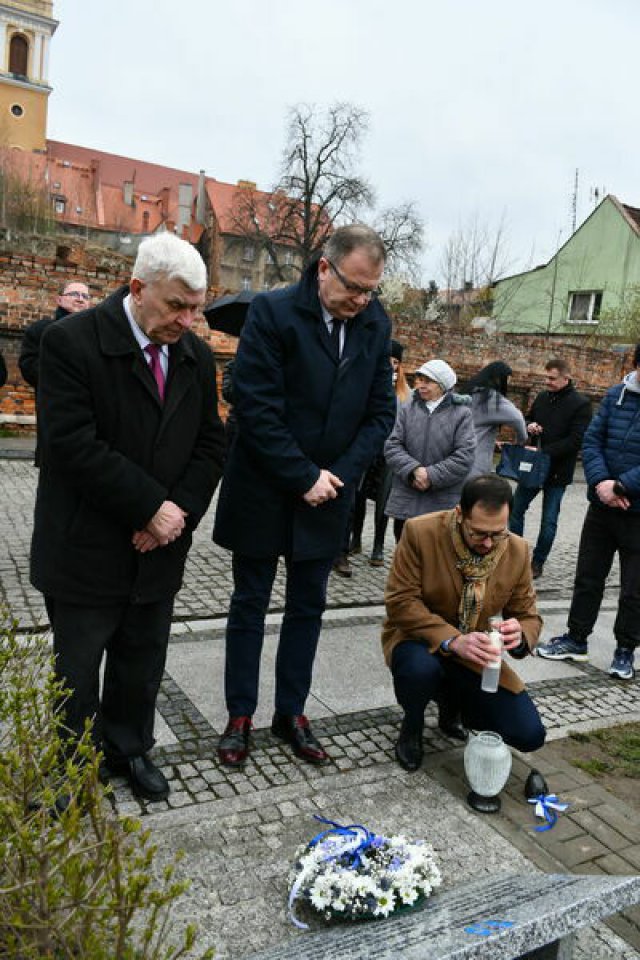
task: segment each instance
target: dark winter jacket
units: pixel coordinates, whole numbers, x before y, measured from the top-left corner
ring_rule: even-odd
[[[40,423],[41,467],[37,494],[31,560],[31,582],[42,592],[70,603],[99,606],[122,602],[147,603],[170,597],[179,589],[192,532],[208,506],[221,473],[224,447],[223,428],[217,413],[215,366],[211,350],[195,334],[187,333],[171,347],[164,405],[160,401],[153,376],[132,331],[121,302],[128,291],[125,287],[89,311],[73,314],[51,325],[42,339],[38,400]],[[132,548],[132,534],[143,529],[167,498],[188,513],[187,528],[173,543],[142,554]]]
[[[631,502],[630,511],[640,513],[640,392],[629,387],[629,378],[635,378],[637,374],[631,373],[624,382],[611,388],[601,403],[584,437],[583,450],[583,464],[588,485],[588,500],[606,509],[620,509],[605,506],[595,493],[595,486],[603,480],[611,479],[618,480],[624,487]]]
[[[37,389],[39,367],[40,349],[41,341],[44,333],[54,321],[61,319],[70,313],[62,307],[58,306],[53,317],[44,317],[31,324],[27,327],[23,336],[19,358],[19,367],[25,381],[33,387]]]
[[[236,356],[233,383],[238,432],[228,458],[218,504],[213,540],[243,555],[257,558],[286,554],[297,560],[331,558],[338,553],[347,519],[353,487],[392,429],[396,406],[391,377],[390,354],[390,321],[376,299],[346,324],[346,340],[340,361],[335,359],[318,297],[317,265],[311,265],[297,285],[256,296],[249,309]],[[346,483],[337,498],[317,507],[308,506],[302,497],[317,481],[321,468],[330,470]]]
[[[559,391],[542,391],[535,399],[526,417],[527,423],[536,422],[544,428],[540,438],[542,450],[551,456],[550,472],[545,486],[566,486],[572,482],[577,457],[581,447],[584,434],[591,417],[591,405],[588,398],[577,391],[571,382]]]

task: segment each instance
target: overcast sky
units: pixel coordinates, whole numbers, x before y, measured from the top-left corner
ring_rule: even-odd
[[[575,169],[579,168],[578,223],[593,209],[593,188],[616,194],[621,201],[640,207],[640,144],[638,62],[639,0],[413,0],[225,0],[109,0],[54,0],[54,16],[60,23],[52,42],[50,69],[49,137],[213,176],[232,183],[243,177],[268,190],[277,179],[288,108],[300,101],[324,106],[338,100],[356,103],[371,115],[360,168],[375,188],[381,207],[413,199],[427,225],[423,280],[441,279],[442,248],[451,232],[474,217],[495,226],[504,214],[508,231],[512,272],[543,261],[570,235]]]

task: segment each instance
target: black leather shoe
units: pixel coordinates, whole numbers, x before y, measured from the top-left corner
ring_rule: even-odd
[[[546,795],[550,792],[546,781],[543,775],[537,769],[532,769],[529,774],[525,783],[524,790],[525,799],[531,799],[542,794]]]
[[[409,772],[414,772],[420,768],[423,759],[422,728],[418,729],[408,726],[405,718],[402,723],[398,739],[395,746],[395,752],[396,758],[401,767]]]
[[[438,705],[438,726],[441,732],[447,736],[465,743],[468,738],[468,732],[462,723],[459,713],[456,709],[452,710],[446,705]]]
[[[160,801],[168,798],[170,791],[169,784],[161,770],[145,755],[120,759],[105,756],[105,763],[110,773],[123,775],[127,778],[136,797],[151,801]]]
[[[221,763],[230,767],[241,767],[245,762],[249,753],[249,738],[251,727],[251,716],[230,716],[226,727],[220,739],[218,746],[218,755]]]
[[[273,735],[289,743],[297,756],[306,761],[315,764],[323,764],[330,758],[312,733],[307,717],[303,715],[286,715],[276,712],[273,718],[271,729]]]

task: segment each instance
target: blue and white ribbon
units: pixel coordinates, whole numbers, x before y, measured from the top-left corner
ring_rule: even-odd
[[[345,826],[314,814],[314,818],[320,822],[328,825],[331,829],[323,831],[312,838],[307,847],[311,848],[319,845],[324,855],[322,859],[326,861],[344,859],[346,869],[355,869],[362,864],[362,855],[369,847],[374,846],[383,839],[370,831],[362,825],[354,824]],[[291,889],[288,900],[288,915],[293,924],[301,929],[308,929],[308,925],[298,920],[295,916],[293,909],[294,903],[299,894],[302,883],[302,875],[296,879]]]
[[[558,812],[563,812],[568,808],[569,804],[560,802],[556,794],[540,794],[527,800],[531,804],[535,804],[535,815],[540,818],[546,820],[545,824],[535,827],[536,832],[542,832],[551,829],[557,821],[558,817]]]

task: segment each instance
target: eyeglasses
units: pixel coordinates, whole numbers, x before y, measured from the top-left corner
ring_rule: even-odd
[[[471,528],[463,519],[462,524],[467,534],[470,539],[476,542],[481,542],[489,538],[494,543],[506,539],[509,535],[509,530],[505,529],[497,532],[478,531]]]
[[[86,301],[90,301],[90,294],[85,292],[77,291],[65,291],[62,296],[67,296],[81,299]]]
[[[379,294],[378,288],[373,289],[365,288],[346,279],[332,261],[325,257],[331,269],[335,275],[349,293],[356,295],[365,297],[369,300],[376,298]]]

